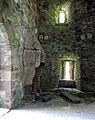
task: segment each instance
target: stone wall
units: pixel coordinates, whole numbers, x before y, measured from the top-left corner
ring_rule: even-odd
[[[10,1],[12,2],[2,0],[2,1],[0,4],[0,107],[3,107],[12,108],[20,106],[23,102],[22,99],[24,95],[24,90],[25,82],[28,82],[28,80],[32,81],[34,75],[35,67],[38,67],[41,61],[43,61],[44,61],[44,57],[41,57],[41,60],[40,62],[38,58],[38,61],[36,60],[39,55],[42,56],[44,52],[38,40],[37,39],[37,35],[36,20],[37,16],[36,5],[36,0],[31,1],[29,0],[28,1],[24,0],[23,1],[19,0],[14,1],[16,0]],[[2,27],[2,25],[4,27],[4,31]],[[38,54],[39,50],[41,54]]]
[[[3,50],[4,54],[1,54],[0,59],[1,62],[3,58],[5,61],[4,65],[2,67],[2,63],[0,66],[1,70],[3,70],[4,71],[0,71],[4,73],[0,74],[2,84],[1,85],[0,92],[3,88],[3,95],[5,92],[5,98],[2,99],[5,99],[1,103],[0,107],[4,107],[9,108],[16,107],[21,104],[21,99],[23,95],[22,82],[21,78],[20,77],[21,70],[20,67],[21,63],[20,61],[21,57],[19,53],[20,47],[20,42],[21,22],[21,16],[19,11],[20,7],[20,3],[19,2],[11,1],[9,4],[9,1],[2,1],[0,4],[1,5],[0,10],[0,22],[4,28],[6,30],[3,30],[1,35],[5,35],[0,39],[2,42],[3,40],[4,46],[2,50]],[[0,97],[2,98],[2,92]],[[7,37],[5,36],[7,34]],[[5,37],[6,39],[3,38]],[[7,44],[6,42],[7,40]],[[4,95],[3,96],[4,98]]]
[[[94,47],[95,41],[95,26],[94,22],[95,24],[95,18],[94,20],[95,14],[95,2],[93,1],[86,0],[82,0],[79,2],[78,2],[75,0],[75,13],[74,17],[75,27],[75,36],[77,43],[78,43],[81,50],[81,89],[85,91],[94,91],[95,77],[94,73],[95,65],[95,45]]]
[[[8,107],[12,106],[11,105],[11,68],[12,70],[11,63],[11,49],[9,41],[8,35],[5,28],[4,29],[3,23],[0,23],[0,107],[5,107],[5,105]]]
[[[46,53],[46,64],[44,72],[42,79],[42,89],[46,91],[50,91],[49,90],[58,86],[59,79],[60,73],[60,64],[61,60],[70,60],[75,61],[75,65],[80,66],[80,55],[76,45],[75,34],[73,23],[74,22],[73,17],[74,8],[73,5],[73,1],[64,1],[60,0],[60,2],[56,0],[57,1],[53,1],[51,0],[51,2],[43,0],[42,2],[41,0],[38,6],[39,12],[39,19],[40,23],[38,25],[39,31],[39,35],[42,34],[43,34],[44,38],[44,40],[40,40],[41,43]],[[67,21],[65,24],[61,24],[61,25],[56,23],[56,18],[58,15],[58,13],[63,5],[65,9],[68,14],[67,17]],[[76,67],[75,74],[75,78],[76,84],[79,83],[80,77],[80,68]],[[76,86],[79,88],[79,85]],[[77,72],[79,69],[79,73]]]
[[[35,69],[40,66],[41,61],[42,62],[45,63],[45,53],[38,40],[37,35],[37,11],[36,0],[29,2],[29,11],[28,15],[29,13],[28,20],[28,26],[26,38],[24,44],[24,49],[23,53],[24,52],[23,56],[24,60],[23,58],[24,74],[24,81],[25,93],[25,97],[28,97],[26,96],[31,95],[32,86],[33,82],[33,79],[35,75]],[[28,91],[26,89],[27,87]],[[30,16],[31,14],[31,18]],[[30,87],[31,85],[31,89]],[[27,93],[29,94],[26,94]]]
[[[94,90],[95,78],[94,72],[95,66],[95,59],[94,61],[95,55],[94,56],[95,49],[94,45],[95,41],[95,36],[94,38],[95,32],[95,18],[94,20],[95,12],[95,4],[94,0],[93,2],[89,0],[79,0],[81,1],[74,0],[62,1],[60,0],[60,2],[56,0],[54,1],[50,0],[50,2],[45,0],[41,0],[38,4],[39,17],[39,21],[40,21],[38,25],[39,30],[39,34],[41,34],[44,36],[44,40],[40,39],[40,41],[46,53],[47,58],[46,63],[45,70],[42,79],[42,89],[45,90],[49,90],[57,86],[55,85],[58,84],[58,69],[59,69],[58,65],[60,57],[58,56],[61,56],[61,60],[64,56],[68,56],[65,60],[69,59],[70,61],[70,56],[74,55],[73,58],[78,58],[75,65],[76,72],[75,75],[75,79],[77,88],[78,88],[85,91],[92,91]],[[56,25],[56,16],[61,7],[66,5],[70,7],[68,7],[68,14],[69,12],[67,23],[63,25]]]

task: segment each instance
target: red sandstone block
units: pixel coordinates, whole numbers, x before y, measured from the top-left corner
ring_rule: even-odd
[[[7,66],[3,65],[0,65],[0,70],[4,70],[11,71],[12,70],[12,66],[10,65],[5,65]]]

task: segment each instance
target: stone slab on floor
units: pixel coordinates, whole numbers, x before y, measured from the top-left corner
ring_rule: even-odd
[[[9,110],[9,109],[4,108],[0,108],[0,117],[1,117],[10,111]]]
[[[81,99],[75,96],[70,94],[70,93],[65,91],[61,91],[61,94],[62,96],[67,98],[70,102],[75,103],[80,103],[81,101]]]

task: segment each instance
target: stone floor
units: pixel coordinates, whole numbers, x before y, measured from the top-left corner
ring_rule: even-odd
[[[0,120],[20,120],[18,119],[25,120],[95,120],[95,102],[94,98],[88,99],[88,101],[83,101],[79,104],[73,104],[69,102],[68,102],[62,98],[58,96],[54,95],[52,99],[47,102],[45,102],[39,101],[35,103],[30,102],[24,103],[24,104],[21,108],[15,109],[12,110],[7,113],[7,110],[6,112],[2,117],[1,115]]]
[[[8,111],[9,113],[9,109],[1,108],[0,109],[0,117],[4,116]]]

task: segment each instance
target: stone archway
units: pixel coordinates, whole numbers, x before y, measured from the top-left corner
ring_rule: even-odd
[[[11,108],[11,49],[8,37],[8,35],[5,28],[4,27],[3,23],[0,23],[0,107]]]

